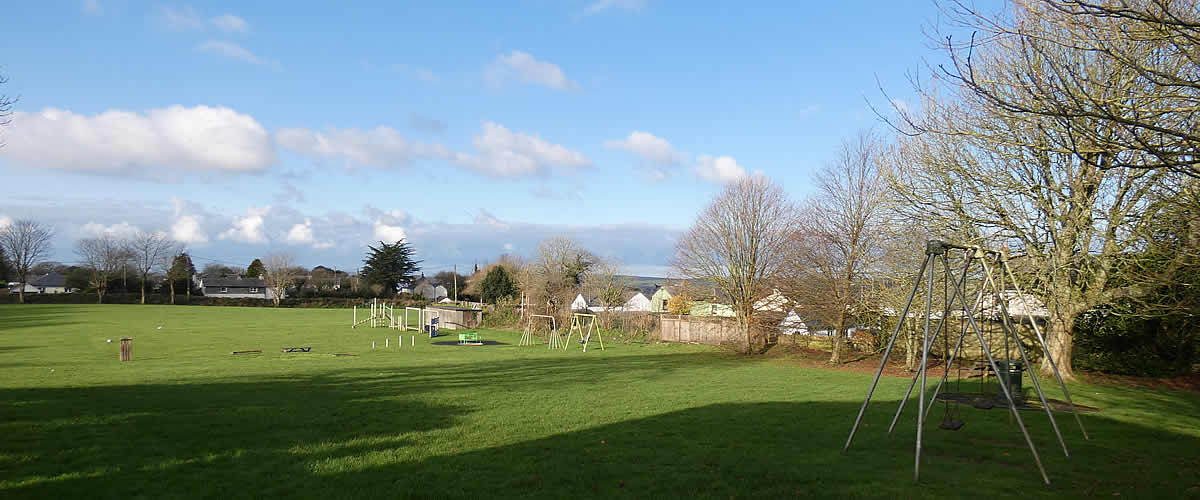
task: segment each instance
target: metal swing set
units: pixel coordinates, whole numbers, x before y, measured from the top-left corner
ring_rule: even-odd
[[[915,387],[919,386],[914,459],[914,481],[919,479],[921,456],[925,422],[937,399],[941,399],[947,407],[941,428],[955,431],[963,426],[963,421],[952,418],[949,405],[963,400],[962,393],[939,393],[949,377],[950,367],[959,356],[969,331],[973,333],[987,362],[981,368],[985,377],[988,369],[995,373],[1003,399],[994,400],[994,405],[1007,407],[1021,432],[1045,484],[1049,485],[1050,481],[1018,409],[1027,408],[1019,394],[1019,379],[1009,378],[1017,362],[1026,368],[1031,366],[1026,350],[1017,334],[1013,321],[1001,296],[1006,289],[1013,291],[1027,315],[1032,311],[1031,304],[1018,285],[1005,253],[976,246],[966,246],[935,240],[926,242],[925,256],[895,328],[886,346],[878,369],[858,413],[842,452],[849,450],[903,325],[909,318],[909,312],[918,292],[925,289],[925,313],[914,315],[923,322],[920,363],[888,429],[891,435]],[[963,324],[952,354],[945,363],[943,373],[930,398],[926,399],[927,373],[930,352],[941,333],[946,332],[943,342],[943,354],[949,350],[949,330],[947,321],[952,315],[961,318]],[[985,295],[991,291],[990,310],[998,319],[1003,338],[1005,358],[997,360],[993,353],[991,343],[975,319],[980,314]],[[1049,364],[1084,438],[1089,439],[1086,430],[1038,325],[1030,317],[1036,346]],[[1065,456],[1069,458],[1069,452],[1034,369],[1029,371],[1030,379]],[[944,273],[944,309],[934,312],[935,280],[939,262]],[[968,303],[966,288],[970,277],[976,277],[978,292],[973,303]],[[952,270],[949,255],[956,252],[963,263],[961,272],[957,274]],[[1020,358],[1012,360],[1012,346]],[[931,329],[931,323],[936,317],[937,325]],[[961,386],[961,360],[959,382]]]

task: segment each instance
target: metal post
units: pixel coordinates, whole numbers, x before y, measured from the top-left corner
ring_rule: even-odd
[[[888,360],[898,334],[906,318],[911,305],[920,286],[920,283],[931,257],[927,254],[922,263],[905,306],[900,313],[900,318],[891,336],[883,354],[880,364],[867,394],[861,406],[843,449],[844,454],[852,443],[855,433],[861,422],[863,416]]]
[[[1012,326],[1006,304],[1000,299],[999,304],[1003,329],[1006,330],[1006,339],[1010,332],[1022,361],[1027,368],[1036,391],[1054,431],[1066,457],[1070,457],[1069,452],[1055,419],[1038,380],[1030,366],[1028,358],[1015,330]],[[998,298],[1000,288],[992,278],[992,272],[985,260],[983,264],[987,277],[997,291]]]
[[[1015,419],[1024,437],[1046,486],[1051,483],[1046,473],[1035,447],[1012,398],[1008,385],[1004,377],[997,377],[1008,404],[1011,414]],[[998,374],[1001,373],[995,361],[990,352],[990,348],[980,329],[974,320],[973,315],[967,316],[970,325],[980,342],[984,352],[993,371]],[[965,299],[962,299],[963,306],[966,307]]]
[[[912,392],[916,385],[917,380],[921,373],[918,369],[913,375],[905,395],[901,400],[896,413],[888,429],[888,434],[891,435],[906,405],[907,400],[910,399]],[[928,352],[939,336],[949,314],[953,298],[951,298],[946,304],[943,315],[938,324],[933,337],[928,344],[924,347],[924,351]],[[964,267],[963,276],[962,280],[965,282],[967,270],[974,258],[969,256]],[[948,279],[950,279],[949,274],[949,269],[947,268]],[[953,293],[957,294],[957,287]]]
[[[924,330],[922,336],[922,344],[928,347],[928,342],[930,326],[930,318],[934,280],[934,268],[936,261],[936,255],[930,255],[930,270],[928,277]],[[918,404],[918,415],[924,415],[924,408],[926,388],[926,375],[928,356],[928,349],[923,349],[920,367],[921,381]],[[914,481],[919,480],[919,471],[920,459],[923,437],[923,418],[918,418],[914,463]],[[941,255],[945,260],[945,250],[941,249]],[[932,249],[927,249],[928,254]]]
[[[1085,440],[1090,440],[1081,418],[1074,405],[1057,365],[1049,352],[1047,343],[1031,314],[1031,309],[1022,292],[1006,260],[1002,261],[1003,268],[1017,293],[1019,299],[1020,299],[1044,353],[1046,358],[1050,363],[1054,373],[1066,400],[1080,428]]]

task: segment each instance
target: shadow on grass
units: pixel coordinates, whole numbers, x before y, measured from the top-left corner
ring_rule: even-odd
[[[57,327],[79,324],[77,320],[78,316],[70,313],[53,311],[53,307],[27,305],[0,305],[0,331],[24,329],[26,328]]]
[[[705,404],[652,416],[598,424],[529,439],[512,439],[511,427],[547,426],[559,431],[563,422],[496,421],[478,413],[501,398],[475,408],[472,398],[480,389],[506,395],[552,378],[557,393],[616,374],[651,384],[693,363],[740,363],[711,353],[619,357],[615,358],[525,359],[401,369],[351,368],[322,375],[233,382],[0,390],[0,495],[6,498],[321,497],[327,498],[664,497],[759,498],[800,497],[956,497],[988,492],[1036,497],[1107,496],[1116,491],[1151,497],[1180,497],[1198,481],[1200,441],[1195,436],[1093,416],[1085,417],[1094,440],[1083,442],[1064,417],[1059,418],[1075,458],[1064,460],[1044,418],[1025,417],[1055,485],[1043,488],[1020,435],[1003,411],[961,411],[967,426],[962,432],[928,431],[920,485],[912,484],[912,410],[893,439],[883,436],[896,400],[873,403],[854,446],[846,456],[839,453],[859,404],[827,401]]]

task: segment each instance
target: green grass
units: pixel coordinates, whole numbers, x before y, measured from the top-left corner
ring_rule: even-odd
[[[406,332],[402,350],[395,347],[395,329],[349,328],[349,310],[141,306],[0,306],[0,498],[332,498],[657,497],[761,498],[802,496],[894,498],[979,496],[988,493],[1041,498],[1111,496],[1167,498],[1200,494],[1200,395],[1080,384],[1072,386],[1077,402],[1105,409],[1083,417],[1093,439],[1086,442],[1068,414],[1058,419],[1073,457],[1065,459],[1043,414],[1023,414],[1054,484],[1043,487],[1018,431],[1004,411],[961,410],[967,427],[958,432],[928,430],[920,483],[912,482],[913,411],[908,411],[898,434],[889,440],[884,430],[908,380],[885,377],[850,453],[839,452],[871,377],[856,373],[810,368],[785,357],[743,358],[701,346],[627,344],[552,352],[543,347],[516,347],[519,333],[484,331],[484,338],[509,345],[474,347],[437,346],[415,332]],[[134,362],[118,362],[118,337],[134,337]],[[280,354],[281,346],[312,345],[312,354]],[[230,356],[232,350],[263,349],[263,355]],[[941,420],[939,406],[930,426]]]

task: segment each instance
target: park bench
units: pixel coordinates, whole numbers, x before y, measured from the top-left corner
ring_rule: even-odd
[[[295,347],[284,347],[280,352],[287,353],[293,353],[300,352],[307,353],[311,351],[312,347],[310,346],[299,346]]]
[[[465,332],[459,334],[459,345],[473,345],[482,344],[482,341],[478,332]]]

